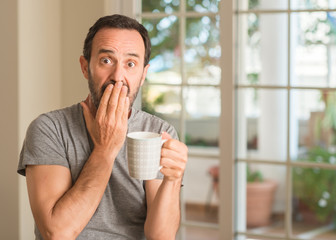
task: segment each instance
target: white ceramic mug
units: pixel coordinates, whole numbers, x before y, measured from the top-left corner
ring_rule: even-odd
[[[161,134],[156,133],[152,132],[133,132],[127,134],[127,149],[128,163],[129,173],[131,177],[138,179],[144,180],[148,180],[157,178],[158,173],[161,168],[160,165],[161,152],[162,144],[166,141],[162,139]]]

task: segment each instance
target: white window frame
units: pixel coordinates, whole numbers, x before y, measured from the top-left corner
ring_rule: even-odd
[[[186,28],[186,18],[190,17],[213,16],[218,15],[218,13],[205,13],[187,12],[186,7],[185,1],[181,1],[180,10],[181,11],[172,13],[172,15],[175,15],[179,17],[179,21],[180,37],[179,39],[181,48],[181,58],[183,58],[185,51],[184,44]],[[180,100],[182,108],[181,110],[180,127],[180,133],[181,139],[185,139],[186,128],[185,123],[186,122],[185,115],[185,101],[182,94],[183,88],[187,86],[199,86],[220,87],[220,85],[197,85],[195,84],[191,85],[187,83],[187,79],[185,73],[185,66],[182,60],[180,67],[182,76],[182,80],[181,84],[173,85],[178,87],[181,89]],[[219,224],[213,224],[198,222],[187,221],[185,218],[185,213],[184,204],[182,204],[181,209],[182,213],[182,217],[180,233],[180,238],[181,240],[185,239],[184,227],[195,227],[211,229],[220,229]],[[200,158],[212,158],[219,159],[218,151],[215,150],[211,153],[197,151],[191,147],[189,151],[189,156]],[[170,16],[165,13],[142,13],[138,16],[145,17],[146,19]],[[159,84],[162,85],[173,86],[170,84]],[[183,201],[183,192],[182,194],[182,203]],[[155,85],[150,83],[147,85]],[[232,51],[231,47],[229,51]]]
[[[213,225],[189,223],[182,219],[182,230],[184,226],[192,226],[219,229],[219,239],[238,239],[242,235],[242,239],[260,237],[269,237],[269,239],[293,240],[297,239],[291,233],[292,226],[291,211],[292,188],[291,171],[292,167],[316,167],[335,170],[336,166],[314,163],[293,162],[290,157],[289,147],[290,137],[290,105],[291,90],[299,89],[336,90],[336,88],[300,87],[294,87],[290,86],[290,78],[291,66],[290,61],[291,13],[302,12],[336,11],[336,9],[312,10],[291,10],[290,8],[283,10],[239,10],[235,8],[239,0],[221,0],[219,10],[221,35],[220,33],[221,57],[221,80],[220,84],[221,96],[221,107],[220,124],[219,147],[220,176],[220,187],[222,194],[220,194],[219,217],[219,225]],[[236,84],[238,75],[236,67],[237,35],[237,31],[236,20],[239,15],[249,13],[267,13],[271,14],[282,13],[286,13],[288,17],[288,86],[258,86],[252,85]],[[287,119],[287,158],[285,162],[273,161],[263,161],[256,159],[236,159],[235,152],[237,148],[238,140],[235,135],[235,112],[237,107],[235,101],[236,90],[245,88],[266,89],[286,89],[288,94]],[[236,201],[237,188],[240,187],[235,185],[235,172],[237,163],[254,163],[271,164],[286,167],[286,201],[285,232],[284,237],[270,236],[245,232],[236,232],[237,218],[237,208],[241,207]],[[106,13],[119,13],[134,17],[138,17],[141,12],[141,4],[140,0],[105,0],[105,5]],[[185,5],[185,0],[180,0],[181,4]],[[183,126],[183,116],[180,124]],[[291,0],[287,0],[290,7]],[[185,133],[182,129],[182,137]],[[182,215],[185,211],[182,207]],[[179,38],[184,39],[184,35]],[[182,65],[182,75],[184,73]],[[163,16],[166,14],[158,13]],[[183,20],[180,24],[184,25]],[[185,100],[181,99],[182,104]],[[194,156],[199,155],[196,152]],[[217,155],[211,157],[217,157]]]
[[[222,0],[219,4],[220,26],[221,32],[229,33],[231,34],[221,34],[220,41],[221,49],[222,53],[220,66],[222,70],[221,73],[221,79],[225,79],[225,81],[221,81],[220,85],[207,85],[205,86],[219,87],[221,92],[221,113],[226,113],[220,115],[219,151],[217,150],[212,153],[201,152],[190,149],[189,156],[198,157],[203,157],[219,159],[221,176],[220,181],[221,191],[227,194],[220,194],[219,219],[219,224],[213,224],[193,222],[186,221],[184,205],[181,206],[182,216],[180,236],[180,240],[185,239],[184,232],[184,227],[189,226],[211,229],[219,229],[219,239],[234,239],[234,152],[234,122],[233,118],[234,114],[234,65],[233,59],[234,49],[233,26],[234,17],[233,4],[233,0]],[[147,18],[167,15],[164,13],[158,13],[147,15],[141,13],[141,0],[104,0],[105,6],[105,14],[120,13],[138,19],[142,16]],[[193,13],[183,14],[177,14],[180,18],[180,28],[183,30],[179,41],[184,43],[185,35],[185,17],[197,17],[207,15],[218,15],[211,13],[202,14],[200,13]],[[184,139],[185,133],[185,117],[182,113],[180,124],[181,130],[180,134],[182,139]],[[181,64],[182,82],[180,86],[183,92],[183,87],[188,86],[186,79],[183,63]],[[184,99],[181,91],[181,112],[185,112],[184,105]],[[185,0],[180,0],[182,9],[186,9]],[[185,49],[181,49],[183,57]],[[139,98],[137,104],[140,106]]]
[[[267,160],[263,160],[247,158],[239,158],[235,160],[235,163],[269,164],[275,166],[286,167],[286,174],[285,178],[286,186],[286,196],[284,225],[285,227],[284,232],[284,236],[280,236],[263,234],[255,234],[247,231],[235,232],[235,234],[242,237],[242,239],[249,238],[259,238],[257,237],[282,240],[297,240],[302,238],[292,235],[292,188],[292,167],[308,167],[310,168],[315,167],[323,169],[335,170],[336,166],[335,165],[320,163],[296,162],[291,159],[290,146],[291,142],[290,123],[291,116],[293,113],[291,110],[291,90],[331,90],[335,92],[336,88],[328,87],[299,87],[291,85],[291,73],[292,69],[291,58],[291,28],[293,27],[291,24],[291,17],[292,13],[309,12],[321,12],[336,11],[336,9],[324,9],[318,10],[314,9],[310,10],[302,9],[296,9],[294,10],[290,8],[292,0],[287,0],[288,8],[283,10],[277,9],[244,10],[235,10],[235,16],[231,17],[236,18],[242,15],[251,13],[260,14],[273,14],[286,13],[288,21],[287,32],[288,36],[287,41],[288,47],[287,63],[288,69],[287,82],[287,86],[269,85],[260,85],[236,84],[235,88],[236,90],[247,88],[260,90],[261,89],[272,89],[287,90],[287,155],[286,160],[281,162],[274,159]],[[305,239],[312,239],[325,231],[331,230],[325,226],[321,228],[314,229],[300,235],[305,236]],[[225,182],[221,182],[222,186],[225,186]],[[221,169],[224,174],[226,169]],[[235,4],[240,0],[234,0]],[[222,104],[224,104],[224,100],[222,97]],[[224,211],[221,216],[226,213]],[[224,88],[222,92],[226,91]]]

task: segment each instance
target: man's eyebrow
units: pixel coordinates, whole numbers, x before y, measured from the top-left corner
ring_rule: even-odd
[[[110,49],[100,49],[98,52],[99,54],[104,53],[116,54],[114,53],[116,52]],[[127,56],[131,56],[133,57],[140,58],[140,55],[139,54],[130,52],[131,53],[126,53]]]
[[[138,58],[140,58],[139,54],[135,53],[128,53],[125,55],[132,56]]]
[[[113,50],[107,49],[99,49],[99,53],[98,51],[99,54],[104,53],[110,53],[114,54],[115,52]]]

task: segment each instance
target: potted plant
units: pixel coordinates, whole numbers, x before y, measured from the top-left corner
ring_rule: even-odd
[[[277,185],[275,181],[267,179],[268,180],[264,179],[262,174],[259,170],[252,171],[248,165],[247,169],[246,202],[246,223],[248,227],[257,227],[264,226],[269,224],[271,219],[272,209],[274,199],[274,195]],[[209,169],[209,173],[212,178],[212,186],[218,196],[219,190],[218,186],[219,180],[219,166],[214,166]]]
[[[258,227],[263,226],[271,224],[270,223],[272,212],[272,208],[274,199],[274,195],[277,185],[276,181],[269,180],[265,180],[261,172],[257,170],[253,172],[248,165],[247,170],[246,209],[247,227]]]
[[[306,224],[324,224],[332,222],[336,228],[336,171],[332,169],[325,169],[314,167],[297,167],[293,169],[293,188],[294,210],[294,215],[295,219],[305,221]],[[336,154],[335,150],[336,142],[336,109],[335,105],[336,97],[336,93],[328,91],[321,91],[321,99],[325,106],[324,111],[311,113],[311,128],[316,134],[310,137],[307,151],[299,157],[297,161],[312,163],[336,164]],[[312,119],[314,113],[319,113],[315,119]]]
[[[310,168],[305,168],[297,167],[293,169],[293,196],[296,204],[296,208],[294,208],[294,217],[299,220],[305,221],[308,224],[324,224],[332,221],[336,228],[336,171],[332,169]],[[297,161],[313,162],[335,164],[336,162],[336,153],[331,152],[324,148],[318,146],[311,149],[302,157]]]

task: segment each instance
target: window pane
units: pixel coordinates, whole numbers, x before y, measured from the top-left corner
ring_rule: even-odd
[[[188,83],[193,84],[219,84],[221,72],[219,65],[221,51],[219,43],[219,17],[212,17],[204,16],[200,18],[188,18],[186,23],[187,25],[187,30],[185,42],[186,46],[185,58],[185,66]]]
[[[287,9],[288,4],[288,0],[237,0],[238,4],[238,9],[242,10],[255,9],[259,9],[266,10],[264,9],[275,10],[282,10]]]
[[[319,12],[317,13],[298,13],[292,14],[293,27],[292,32],[293,40],[292,38],[293,53],[292,58],[293,65],[292,84],[297,86],[336,87],[336,13]]]
[[[237,105],[237,120],[238,122],[236,128],[238,134],[237,141],[237,150],[238,158],[249,158],[263,160],[268,160],[285,161],[287,157],[287,90],[276,90],[250,89],[239,89],[237,93]]]
[[[297,167],[293,169],[293,233],[297,238],[304,239],[336,239],[335,223],[336,211],[336,177],[335,170],[331,170],[318,168],[301,168]]]
[[[333,0],[308,0],[310,1],[304,0],[291,0],[291,8],[294,9],[320,9],[335,8],[336,6],[336,2]]]
[[[181,110],[180,97],[180,88],[178,87],[157,86],[153,86],[145,84],[142,88],[142,110],[157,116],[165,120],[174,126],[177,131],[179,132]]]
[[[185,97],[186,119],[186,142],[188,145],[201,146],[218,146],[219,128],[220,102],[220,92],[219,88],[211,87],[190,87],[186,88],[184,93]]]
[[[249,164],[240,162],[238,165],[237,170],[237,185],[240,190],[237,193],[237,209],[236,207],[237,225],[238,231],[259,234],[264,234],[278,236],[283,236],[285,232],[285,227],[286,197],[286,167],[262,164]]]
[[[334,164],[336,164],[336,110],[335,106],[336,100],[336,92],[332,91],[308,90],[293,90],[291,96],[292,102],[291,106],[293,107],[291,125],[291,155],[293,160],[297,161],[320,162]]]
[[[287,39],[288,33],[287,18],[286,14],[262,14],[258,15],[254,14],[245,14],[240,17],[239,46],[240,44],[237,61],[239,74],[238,77],[238,82],[242,84],[280,85],[287,85],[288,81],[288,66],[287,68],[288,48]]]
[[[218,5],[220,1],[221,0],[186,0],[187,6],[187,11],[192,11],[204,13],[207,12],[212,12],[217,13],[218,11]]]
[[[142,3],[142,12],[154,12],[152,13],[161,12],[168,13],[168,14],[178,10],[179,9],[180,1],[181,0],[157,0],[155,1],[141,1]]]
[[[183,182],[185,187],[183,189],[183,199],[185,207],[186,213],[185,217],[187,221],[193,221],[209,223],[218,223],[218,207],[219,201],[218,197],[219,191],[218,185],[219,171],[219,163],[218,159],[214,159],[203,157],[194,157],[190,156],[188,162],[188,166],[186,169]]]
[[[180,53],[179,38],[178,25],[179,27],[177,16],[170,16],[160,19],[143,19],[142,23],[146,28],[148,30],[152,45],[152,48],[150,66],[147,75],[147,81],[155,83],[176,84],[181,84],[180,61],[181,56]]]

